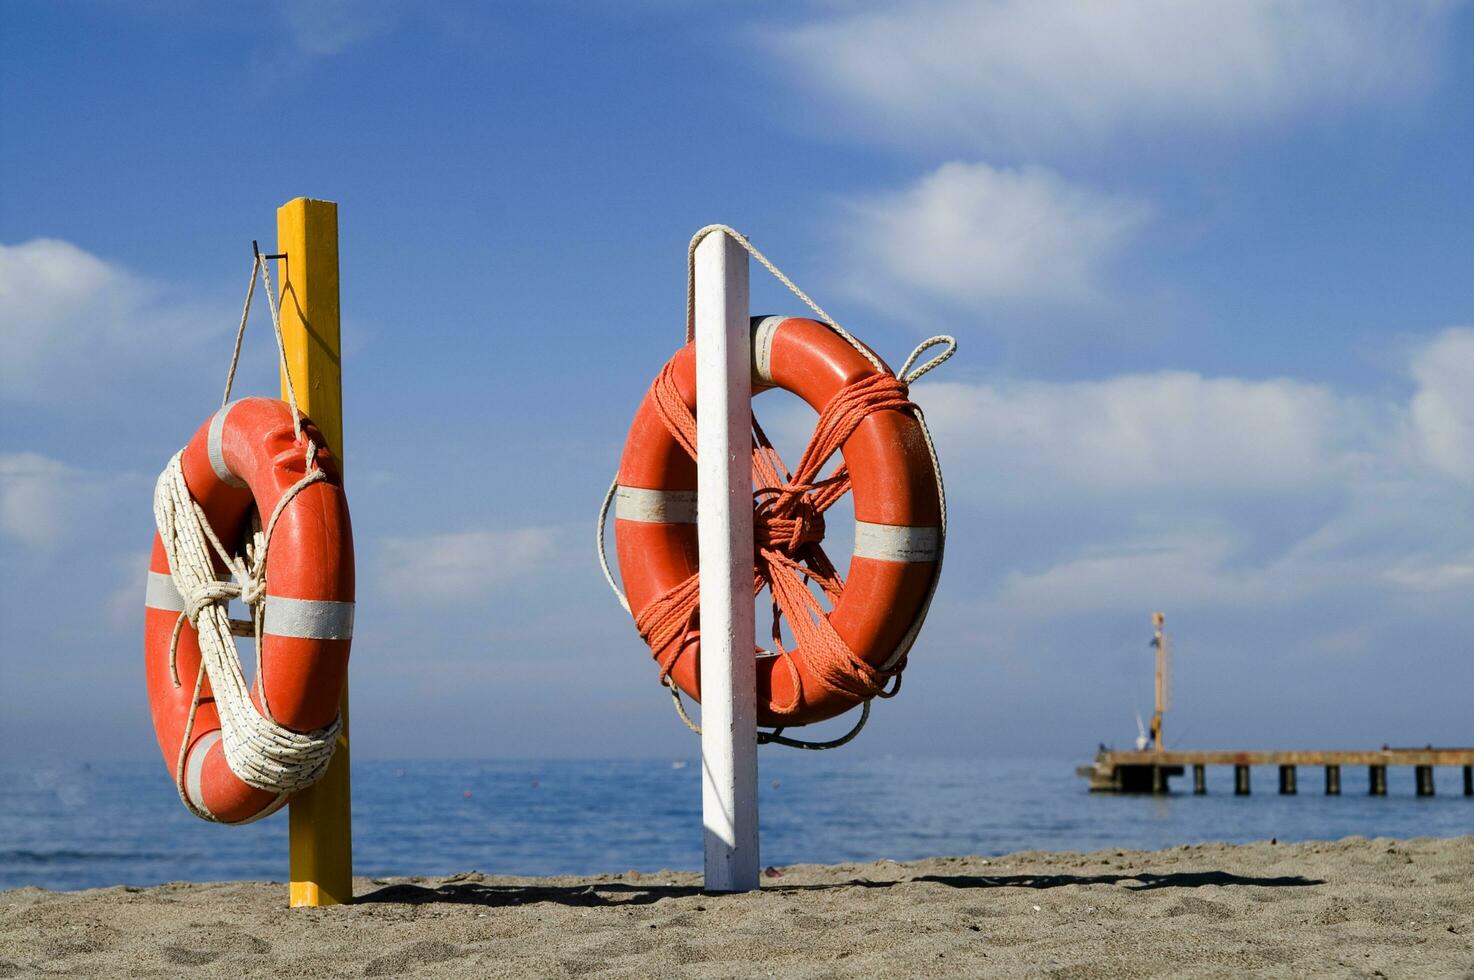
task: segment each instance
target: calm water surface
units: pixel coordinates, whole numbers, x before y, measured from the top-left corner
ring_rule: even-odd
[[[1474,833],[1474,800],[1462,797],[1459,769],[1437,769],[1438,797],[1415,798],[1411,770],[1390,770],[1390,797],[1368,798],[1365,770],[1345,770],[1341,798],[1321,796],[1318,770],[1301,771],[1301,796],[1279,797],[1272,767],[1254,773],[1255,796],[1234,798],[1229,767],[1209,768],[1209,796],[1121,797],[1088,794],[1071,760],[990,761],[819,758],[765,751],[761,761],[762,860],[766,864],[857,862],[1040,849],[1154,848],[1205,841],[1334,839],[1345,836],[1450,836]],[[700,868],[701,861],[699,767],[691,760],[354,762],[355,871],[371,876],[448,874],[473,869],[490,873],[542,875]],[[58,889],[154,884],[173,880],[282,879],[286,876],[287,824],[284,812],[253,826],[220,828],[186,813],[161,762],[39,768],[0,767],[0,889],[32,884]]]

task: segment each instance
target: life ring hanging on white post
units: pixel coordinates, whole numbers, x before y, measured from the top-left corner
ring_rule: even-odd
[[[702,700],[702,785],[704,844],[704,888],[712,892],[739,892],[759,889],[759,846],[757,792],[756,686],[754,605],[751,598],[754,548],[751,479],[751,331],[749,317],[749,259],[742,245],[723,232],[713,230],[696,245],[694,257],[694,316],[697,389],[698,487],[697,524],[701,572],[700,614],[704,637],[700,665]]]

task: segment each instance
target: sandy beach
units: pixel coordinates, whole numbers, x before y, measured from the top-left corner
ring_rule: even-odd
[[[768,869],[759,895],[704,896],[693,873],[630,873],[593,878],[506,878],[471,872],[446,878],[359,879],[356,905],[334,909],[288,910],[284,885],[257,882],[179,883],[144,889],[118,887],[63,894],[27,888],[0,893],[0,976],[178,976],[204,977],[343,976],[771,976],[784,977],[960,975],[1081,977],[1216,976],[1474,977],[1474,837],[1188,846],[1159,852],[1041,853]]]

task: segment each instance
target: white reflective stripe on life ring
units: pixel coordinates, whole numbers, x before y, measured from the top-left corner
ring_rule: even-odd
[[[771,352],[773,339],[779,326],[790,317],[784,316],[769,316],[760,318],[752,318],[752,338],[751,345],[753,364],[753,381],[767,385],[774,384],[771,362]]]
[[[209,752],[222,738],[222,734],[218,729],[201,737],[190,751],[186,764],[184,786],[187,798],[193,806],[204,813],[213,814],[205,804],[201,787],[203,765]]]
[[[174,584],[171,575],[149,571],[146,589],[145,606],[149,608],[172,612],[182,612],[185,607],[183,599]]]
[[[355,604],[351,602],[287,598],[268,594],[265,598],[263,633],[271,636],[312,639],[345,640],[352,638]]]
[[[895,526],[856,521],[854,556],[859,557],[898,562],[929,562],[937,560],[940,540],[940,528],[933,526]]]
[[[697,491],[667,490],[619,486],[616,491],[615,512],[616,519],[646,523],[675,523],[694,524],[697,520]]]
[[[240,402],[236,401],[223,407],[215,413],[209,426],[207,444],[208,457],[215,475],[223,482],[232,487],[243,488],[247,487],[246,481],[229,470],[223,457],[222,438],[223,429],[229,412]]]

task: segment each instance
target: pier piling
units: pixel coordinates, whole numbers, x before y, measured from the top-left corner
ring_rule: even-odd
[[[1294,795],[1298,792],[1296,782],[1297,772],[1295,765],[1279,765],[1279,794],[1284,795]]]
[[[1152,792],[1157,795],[1164,795],[1169,792],[1167,774],[1165,767],[1159,766],[1152,766]]]
[[[1463,782],[1463,794],[1467,797],[1474,797],[1474,765],[1464,765],[1462,768]]]
[[[1235,776],[1235,796],[1245,796],[1250,795],[1250,771],[1247,765],[1237,764],[1234,766]]]
[[[1193,791],[1194,795],[1204,795],[1206,792],[1205,777],[1205,765],[1199,764],[1193,765]]]
[[[1431,797],[1435,795],[1433,772],[1433,767],[1428,765],[1419,765],[1415,767],[1416,785],[1416,794],[1420,797]]]
[[[1325,793],[1329,796],[1337,796],[1341,795],[1341,782],[1340,778],[1341,774],[1339,765],[1327,765],[1325,768]]]
[[[1368,767],[1369,779],[1369,796],[1387,796],[1386,766],[1373,764]]]

